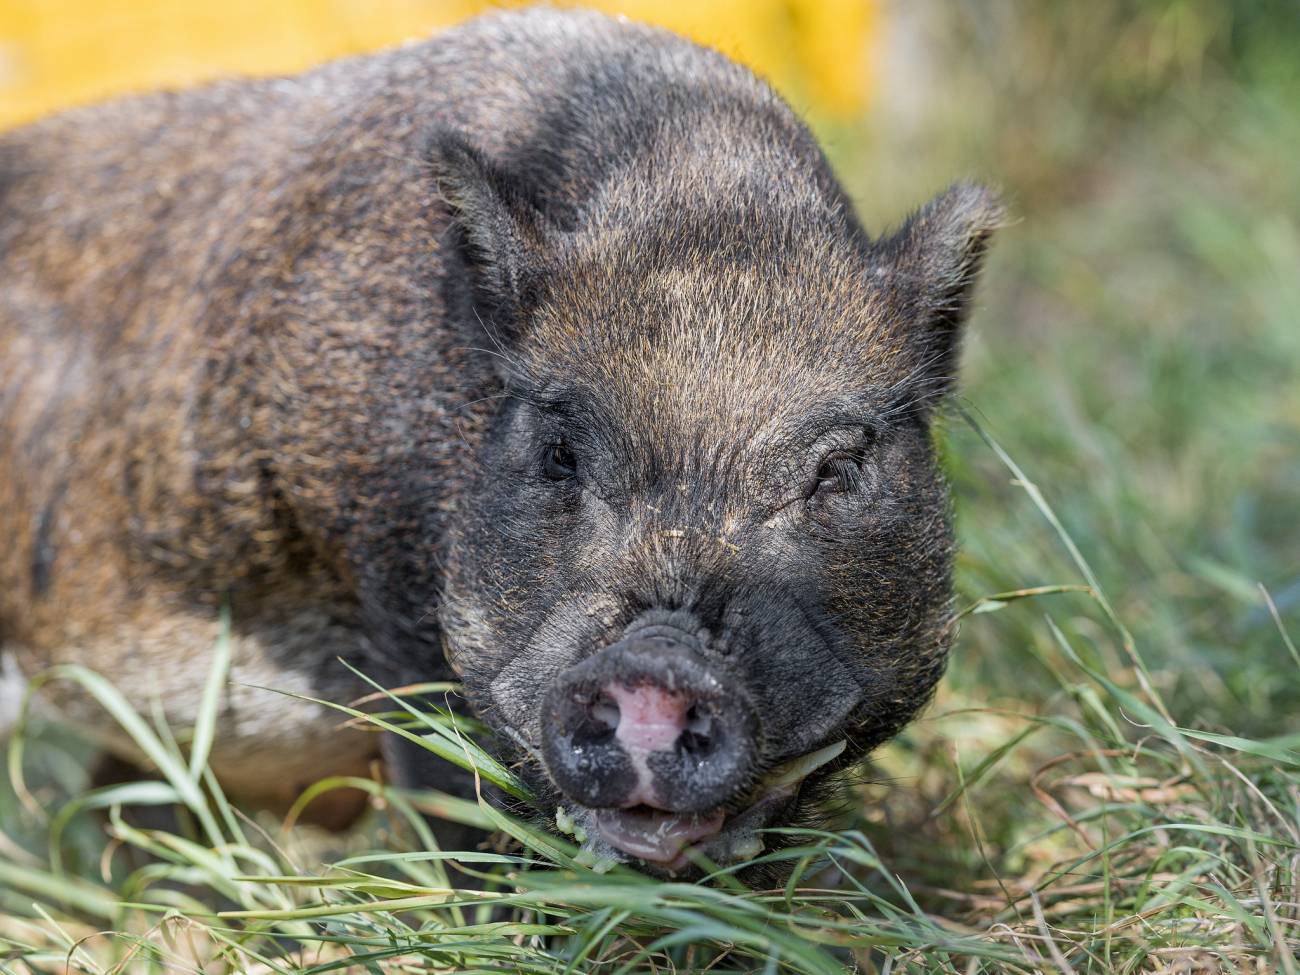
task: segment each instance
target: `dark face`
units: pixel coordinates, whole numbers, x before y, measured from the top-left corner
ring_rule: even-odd
[[[793,247],[790,232],[706,252],[672,240],[634,249],[571,241],[551,259],[546,280],[510,349],[506,394],[454,532],[443,618],[449,653],[476,707],[512,751],[549,813],[571,820],[594,852],[672,872],[682,869],[691,846],[719,863],[751,857],[764,845],[756,829],[806,819],[816,783],[892,735],[926,702],[943,668],[947,648],[951,536],[946,491],[931,446],[930,419],[947,383],[970,276],[992,219],[988,197],[963,188],[939,200],[882,245],[812,230]]]

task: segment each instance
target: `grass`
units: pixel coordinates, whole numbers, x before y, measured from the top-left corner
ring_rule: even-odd
[[[152,750],[163,780],[87,793],[86,748],[61,729],[32,724],[11,757],[12,785],[0,789],[0,971],[404,972],[839,971],[893,972],[1294,972],[1300,965],[1300,565],[1300,241],[1296,49],[1300,28],[1280,7],[1203,2],[1019,5],[994,1],[909,22],[932,54],[923,113],[911,116],[887,101],[863,125],[822,127],[833,157],[871,226],[884,224],[956,173],[997,173],[1021,219],[1000,236],[967,347],[965,390],[942,439],[959,509],[961,626],[951,670],[933,707],[844,789],[845,819],[834,832],[802,834],[781,854],[795,868],[789,886],[746,891],[721,870],[709,886],[670,884],[578,862],[575,849],[486,803],[365,783],[374,805],[364,829],[340,838],[231,809],[202,767],[204,731],[184,750],[155,718],[116,712]],[[415,716],[394,702],[389,719],[422,735],[445,757],[475,760],[487,780],[518,786],[443,715]],[[496,829],[491,850],[441,853],[419,812]],[[165,828],[143,826],[149,804],[182,810]],[[113,689],[82,672],[64,672],[114,705]]]

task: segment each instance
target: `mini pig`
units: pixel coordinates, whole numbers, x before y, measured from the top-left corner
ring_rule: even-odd
[[[751,856],[765,843],[756,829],[815,820],[820,785],[897,732],[929,698],[948,654],[952,528],[930,430],[953,379],[973,283],[1001,211],[990,191],[963,183],[944,192],[885,237],[865,233],[809,130],[768,86],[728,58],[665,31],[588,13],[535,10],[487,15],[425,42],[280,79],[230,82],[68,112],[0,136],[0,665],[9,687],[56,663],[81,663],[108,675],[139,710],[158,707],[180,731],[193,724],[225,611],[230,614],[233,663],[210,763],[228,790],[250,801],[281,805],[318,777],[366,770],[377,739],[339,726],[337,712],[266,688],[343,702],[366,691],[338,658],[389,684],[460,677],[468,699],[537,796],[538,816],[571,825],[594,852],[666,874],[686,869],[693,850],[722,863]],[[43,702],[129,760],[134,747],[71,682],[45,686]],[[438,785],[448,773],[394,748],[391,774],[400,781]]]

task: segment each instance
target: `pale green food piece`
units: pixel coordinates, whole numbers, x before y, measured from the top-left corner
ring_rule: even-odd
[[[557,830],[562,834],[571,836],[579,843],[585,842],[587,838],[586,830],[573,819],[564,807],[560,806],[557,810],[555,820]]]
[[[587,867],[597,874],[604,874],[617,865],[618,861],[604,856],[598,856],[592,849],[584,848],[574,857],[574,862],[581,866]]]

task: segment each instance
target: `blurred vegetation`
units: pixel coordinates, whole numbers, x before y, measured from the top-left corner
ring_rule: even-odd
[[[1277,655],[1277,634],[1256,588],[1263,583],[1290,619],[1300,610],[1300,199],[1300,4],[1206,2],[1031,5],[995,3],[910,5],[931,54],[926,113],[917,120],[875,116],[836,144],[836,159],[873,224],[887,223],[954,174],[976,173],[1002,182],[1017,218],[998,240],[965,360],[965,403],[1052,493],[1063,518],[1140,636],[1169,691],[1203,716],[1260,732],[1296,709],[1300,683]],[[988,491],[992,471],[967,436],[952,451],[963,520],[963,585],[971,596],[1044,579],[1055,567],[1020,519],[1000,510]],[[994,633],[965,646],[958,663],[982,668],[970,678],[1023,693],[1027,673],[1005,646],[1022,644],[1029,635]]]
[[[849,957],[864,971],[1295,971],[1300,915],[1296,876],[1300,820],[1300,440],[1300,6],[1289,0],[1164,0],[821,3],[599,4],[683,27],[758,65],[810,116],[872,233],[880,233],[953,178],[973,175],[1002,185],[1015,218],[997,239],[966,348],[963,392],[942,439],[958,505],[960,603],[981,608],[964,618],[950,674],[929,714],[886,749],[845,802],[862,870],[834,882],[870,895],[844,895],[842,911],[864,910]],[[7,3],[8,63],[40,67],[0,102],[4,121],[126,88],[238,70],[288,71],[320,57],[394,41],[469,13],[471,4],[176,3],[124,4]],[[650,892],[615,877],[605,914],[597,901],[559,912],[577,934],[508,932],[533,955],[491,954],[485,930],[464,935],[460,966],[520,964],[520,970],[613,971],[665,916],[697,922],[702,954],[654,956],[685,970],[731,956],[714,971],[759,967],[771,945],[719,957],[736,905],[697,894],[669,909]],[[49,809],[86,784],[74,749],[53,732],[27,749]],[[46,833],[0,790],[0,866],[46,861]],[[73,872],[96,884],[105,843],[98,824],[83,816],[63,835]],[[409,947],[397,915],[359,913],[326,932]],[[342,889],[239,890],[222,881],[222,897],[247,905],[340,899]],[[28,876],[2,903],[17,915],[42,890],[47,905],[69,896]],[[346,840],[350,852],[401,847],[379,811],[376,832]],[[190,848],[167,861],[190,883],[211,883]],[[1097,590],[989,601],[990,594],[1082,584]],[[960,415],[964,410],[1021,466],[1016,475]],[[300,829],[287,841],[298,863],[320,863]],[[1061,522],[1059,533],[1024,484],[1034,483]],[[431,930],[446,922],[433,909],[406,918]],[[831,910],[811,895],[780,910]],[[607,924],[621,916],[639,934],[622,938]],[[101,905],[88,912],[100,927],[119,917]],[[134,841],[117,825],[110,850]],[[359,903],[374,880],[345,893]],[[104,873],[120,889],[123,866]],[[784,955],[780,965],[819,970]]]
[[[0,128],[26,121],[50,111],[129,92],[190,84],[225,75],[291,73],[330,58],[367,51],[424,36],[483,11],[527,5],[516,0],[221,0],[3,0],[0,4]],[[593,0],[582,5],[668,27],[716,47],[772,78],[783,91],[823,113],[847,115],[860,111],[871,92],[867,56],[878,14],[878,0]]]

